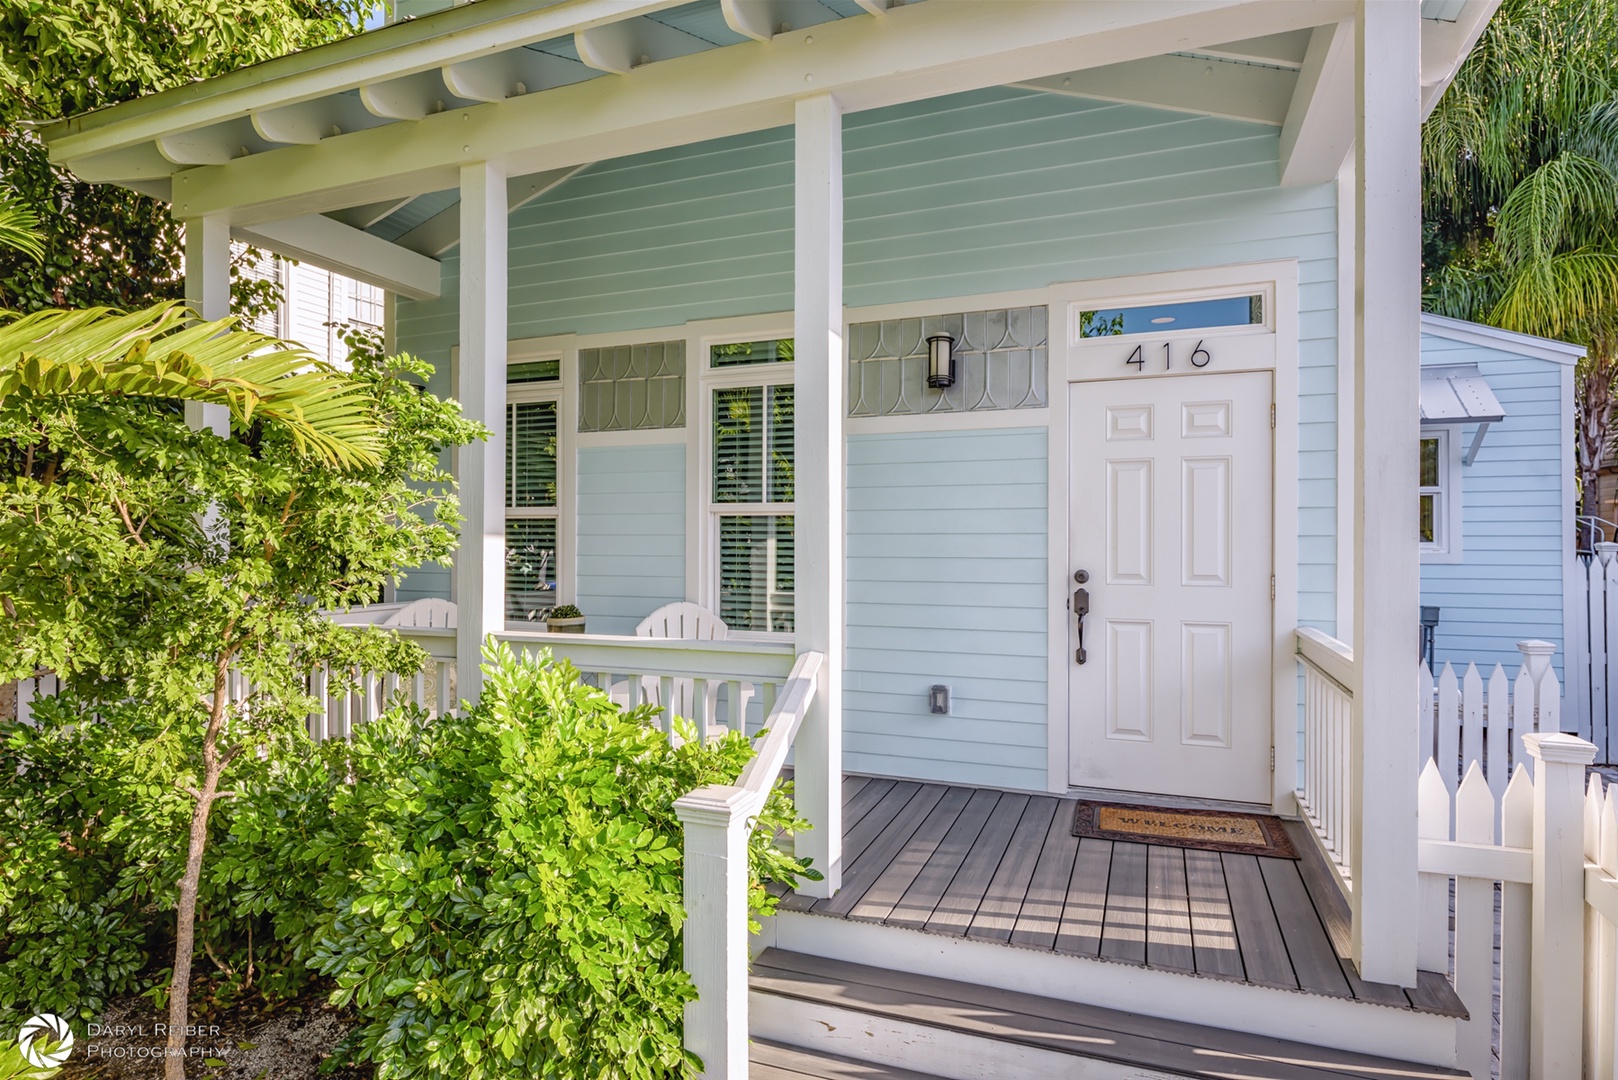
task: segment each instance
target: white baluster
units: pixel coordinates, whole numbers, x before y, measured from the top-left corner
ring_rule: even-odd
[[[1529,1076],[1530,1016],[1530,957],[1532,917],[1532,886],[1525,884],[1504,883],[1502,887],[1501,955],[1501,1077],[1525,1077]],[[1501,842],[1506,846],[1526,849],[1532,846],[1534,835],[1534,792],[1532,780],[1525,764],[1518,764],[1502,800]]]
[[[1494,882],[1470,877],[1457,877],[1455,882],[1454,977],[1456,991],[1469,1010],[1470,1020],[1460,1022],[1457,1038],[1457,1063],[1475,1077],[1489,1077],[1492,1064],[1492,1028],[1494,912]],[[1477,761],[1472,761],[1455,798],[1455,840],[1465,843],[1493,845],[1497,804]]]
[[[1419,878],[1417,966],[1423,970],[1447,972],[1449,957],[1449,880],[1447,876],[1423,873]],[[1424,840],[1450,840],[1452,799],[1443,774],[1435,762],[1429,762],[1420,775],[1418,793],[1418,836]]]

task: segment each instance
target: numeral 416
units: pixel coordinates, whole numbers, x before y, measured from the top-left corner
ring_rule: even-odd
[[[1211,354],[1203,346],[1202,340],[1198,340],[1189,357],[1190,365],[1195,368],[1203,368],[1211,362]],[[1147,360],[1144,351],[1144,345],[1137,345],[1125,361],[1126,365],[1135,366],[1138,371],[1145,372]],[[1163,370],[1170,370],[1172,366],[1171,344],[1166,342],[1162,345],[1163,359]]]

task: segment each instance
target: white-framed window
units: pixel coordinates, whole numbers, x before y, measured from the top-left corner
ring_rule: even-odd
[[[700,356],[704,427],[703,506],[709,556],[702,577],[707,601],[736,635],[790,634],[794,630],[795,399],[792,339],[786,335],[752,335],[746,340],[703,338]]]
[[[1455,431],[1448,427],[1434,427],[1421,430],[1418,483],[1418,534],[1423,562],[1459,562],[1461,550],[1460,442]]]
[[[558,421],[562,388],[560,355],[514,359],[508,365],[506,419],[505,531],[506,547],[505,619],[511,623],[540,621],[556,602],[559,579],[558,539],[563,431]]]
[[[384,297],[383,290],[373,285],[353,280],[351,286],[349,314],[351,321],[368,327],[379,328],[384,324]]]

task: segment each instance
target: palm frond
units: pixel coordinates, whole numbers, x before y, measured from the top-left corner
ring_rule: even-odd
[[[7,249],[18,251],[37,262],[44,261],[44,242],[37,231],[38,219],[33,212],[0,194],[0,250]]]
[[[44,310],[0,324],[0,400],[23,390],[39,394],[106,394],[162,398],[225,405],[243,425],[257,417],[285,428],[300,449],[340,468],[376,463],[381,445],[373,402],[362,384],[311,354],[262,334],[235,329],[234,319],[197,324],[184,304],[170,302],[127,314],[102,307],[78,311]]]
[[[1610,219],[1618,209],[1618,177],[1597,159],[1566,151],[1549,160],[1523,178],[1505,199],[1495,223],[1495,240],[1506,263],[1530,268],[1530,272],[1545,273],[1543,265],[1554,253],[1576,245],[1584,238],[1576,234],[1579,223],[1593,219]]]
[[[1508,277],[1500,298],[1485,320],[1492,325],[1524,333],[1555,338],[1578,335],[1579,327],[1603,321],[1618,305],[1618,252],[1582,248],[1555,255],[1529,269],[1524,267]]]

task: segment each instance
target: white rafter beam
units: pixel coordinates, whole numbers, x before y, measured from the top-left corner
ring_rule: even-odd
[[[307,216],[253,225],[232,225],[233,237],[286,257],[304,261],[414,299],[436,299],[441,290],[439,262],[322,215]]]
[[[1317,27],[1313,32],[1282,128],[1280,143],[1281,186],[1305,186],[1334,180],[1353,147],[1355,135],[1354,81],[1355,77],[1354,27],[1347,19],[1339,23]]]
[[[538,94],[427,117],[411,127],[408,139],[384,127],[314,146],[288,147],[247,161],[188,171],[175,178],[175,205],[191,216],[218,207],[232,208],[237,220],[284,217],[398,195],[453,187],[463,160],[502,160],[509,174],[530,173],[784,125],[792,120],[794,101],[808,89],[834,91],[849,113],[1073,70],[1252,36],[1261,30],[1304,28],[1351,14],[1353,0],[1162,0],[1152,4],[1107,0],[1078,4],[1002,0],[993,4],[927,3],[897,8],[882,20],[846,19],[765,43],[745,43],[647,67],[628,80],[596,79]]]
[[[486,57],[448,65],[442,69],[443,82],[453,93],[466,100],[480,102],[495,102],[583,80],[594,74],[589,68],[554,55],[520,47]]]
[[[419,19],[403,22],[174,89],[63,121],[43,134],[65,160],[146,142],[176,131],[197,128],[255,112],[428,72],[476,57],[677,6],[689,0],[581,0],[536,7],[532,0],[481,0]]]
[[[398,238],[395,242],[398,247],[437,259],[460,242],[461,210],[457,203],[445,209]],[[508,178],[508,213],[536,199],[585,167],[581,165],[532,175]]]
[[[1308,31],[1294,31],[1282,34],[1270,34],[1248,39],[1224,43],[1195,50],[1198,55],[1247,62],[1266,64],[1297,69],[1302,65],[1310,35]]]
[[[1501,0],[1469,0],[1453,22],[1421,20],[1421,68],[1422,118],[1429,114],[1482,34],[1489,20],[1501,4]]]
[[[833,20],[838,16],[817,0],[721,0],[721,11],[728,26],[735,32],[758,41],[767,41],[778,34],[799,30]]]
[[[714,49],[711,43],[663,23],[642,17],[584,28],[574,34],[576,50],[585,66],[621,76],[647,64]]]
[[[329,212],[328,216],[341,223],[362,230],[384,219],[414,200],[410,197],[377,201]]]
[[[360,99],[365,108],[377,117],[396,120],[418,120],[449,108],[471,104],[470,100],[458,98],[447,89],[439,69],[432,69],[397,78],[382,80],[361,86],[358,91]]]
[[[1286,70],[1177,55],[1165,55],[1043,78],[1019,84],[1027,87],[1076,96],[1263,123],[1279,127],[1284,120],[1297,74]]]

